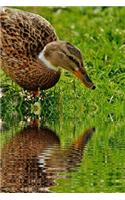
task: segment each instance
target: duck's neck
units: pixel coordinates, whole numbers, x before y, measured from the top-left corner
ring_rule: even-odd
[[[49,69],[54,71],[57,72],[59,71],[59,68],[54,66],[55,65],[52,65],[50,61],[46,59],[45,54],[44,56],[44,51],[41,51],[38,56],[39,60]]]

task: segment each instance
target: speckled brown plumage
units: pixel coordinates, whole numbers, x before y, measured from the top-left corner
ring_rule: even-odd
[[[1,36],[0,40],[1,42],[0,46],[1,52],[1,66],[5,73],[9,75],[15,82],[25,89],[35,91],[39,88],[43,89],[47,89],[55,85],[58,80],[60,76],[60,72],[55,72],[52,70],[46,68],[38,59],[38,55],[48,43],[52,42],[57,40],[57,37],[52,26],[44,19],[38,15],[30,13],[17,10],[2,8],[0,11],[0,16],[1,26],[0,30]]]

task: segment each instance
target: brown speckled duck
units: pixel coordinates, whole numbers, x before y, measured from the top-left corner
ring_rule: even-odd
[[[95,89],[94,85],[88,76],[85,69],[83,64],[83,60],[79,49],[78,49],[69,43],[65,41],[60,41],[57,36],[53,28],[50,23],[40,16],[35,14],[18,10],[7,8],[2,8],[0,11],[1,29],[0,27],[1,37],[1,42],[0,46],[1,50],[1,66],[4,71],[8,75],[18,84],[24,89],[36,92],[39,89],[45,90],[54,86],[58,81],[60,77],[60,67],[70,71],[78,77],[88,88]]]

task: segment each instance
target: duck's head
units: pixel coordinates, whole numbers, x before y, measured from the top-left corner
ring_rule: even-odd
[[[84,67],[83,60],[80,50],[69,43],[64,41],[54,41],[46,45],[42,52],[39,56],[40,59],[45,62],[46,65],[51,68],[56,70],[57,71],[59,67],[61,67],[69,71],[70,71],[76,76],[84,83],[86,87],[93,89],[95,89],[95,86],[88,76],[86,71]]]

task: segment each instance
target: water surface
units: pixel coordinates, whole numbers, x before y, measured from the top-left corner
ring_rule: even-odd
[[[77,118],[77,114],[70,119],[64,119],[62,114],[58,120],[53,120],[49,119],[48,121],[44,119],[44,121],[40,120],[16,121],[16,120],[8,127],[5,122],[1,122],[1,136],[2,140],[1,153],[1,158],[2,162],[1,169],[1,192],[125,192],[125,151],[124,126],[116,127],[116,124],[111,121],[110,117],[106,117],[110,123],[103,123],[103,120],[98,123],[96,122],[96,118],[90,119],[92,118],[86,116],[86,119],[82,120],[82,112],[81,115],[81,119]]]

